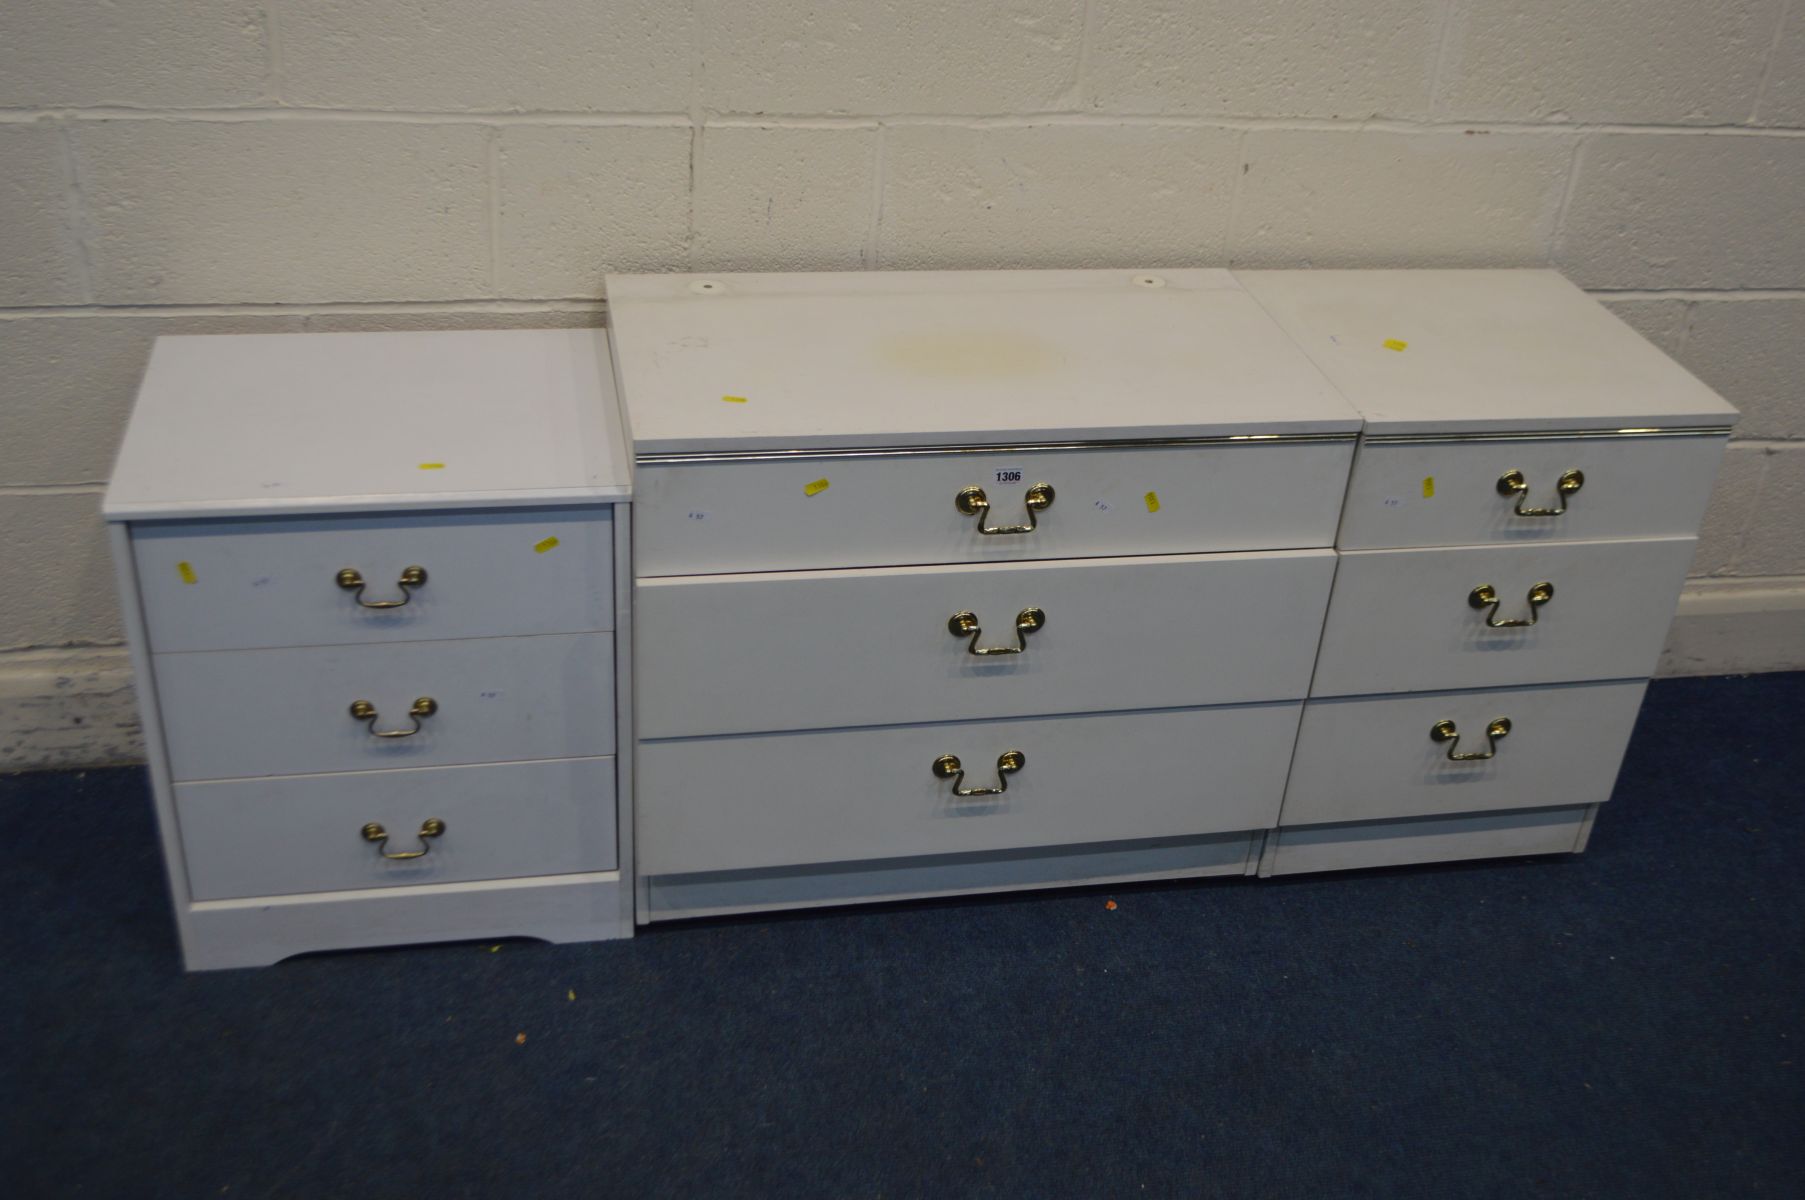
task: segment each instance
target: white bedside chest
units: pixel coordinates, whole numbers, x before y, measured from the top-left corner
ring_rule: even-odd
[[[1241,271],[1237,276],[1362,414],[1364,426],[1338,534],[1340,561],[1279,828],[1267,842],[1263,874],[1583,849],[1597,806],[1608,798],[1688,568],[1735,410],[1554,271]]]
[[[629,477],[605,336],[592,330],[180,337],[157,341],[106,498],[169,876],[186,960],[191,969],[266,964],[299,951],[523,934],[558,941],[622,936],[632,930]]]
[[[617,369],[636,456],[637,788],[639,919],[1094,881],[1250,872],[1278,810],[1334,569],[1333,541],[1359,417],[1225,270],[610,277],[607,284]]]

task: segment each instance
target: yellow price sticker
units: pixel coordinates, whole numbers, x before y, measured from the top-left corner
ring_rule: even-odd
[[[542,554],[551,550],[560,545],[560,540],[555,536],[549,536],[536,543],[533,548],[535,552]]]
[[[803,489],[806,495],[812,497],[830,488],[830,483],[828,479],[822,478],[805,484]]]
[[[176,566],[177,572],[183,583],[191,585],[197,583],[197,575],[191,564],[186,561],[180,561]]]
[[[1422,494],[1424,498],[1432,498],[1435,491],[1435,481],[1433,476],[1423,478],[1422,485]]]
[[[1159,512],[1161,508],[1161,503],[1155,491],[1150,491],[1145,494],[1144,499],[1147,510],[1151,514]]]
[[[1382,344],[1384,348],[1397,352],[1402,352],[1406,350],[1408,345],[1406,341],[1394,338],[1392,339],[1386,339]]]

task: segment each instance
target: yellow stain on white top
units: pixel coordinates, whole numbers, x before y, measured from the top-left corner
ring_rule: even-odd
[[[419,470],[434,470],[445,469],[446,464],[442,462],[423,462],[417,465]]]
[[[748,402],[748,398],[743,396],[723,395],[721,398],[723,402],[743,404]]]
[[[1002,329],[987,331],[942,331],[880,336],[874,347],[879,360],[916,376],[987,380],[1051,374],[1061,366],[1064,357],[1059,347],[1048,339],[1018,331]]]

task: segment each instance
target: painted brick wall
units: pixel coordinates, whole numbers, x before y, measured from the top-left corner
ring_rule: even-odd
[[[412,328],[598,322],[603,271],[1130,265],[1557,265],[1745,410],[1694,567],[1698,576],[1805,579],[1805,0],[1006,0],[132,0],[10,0],[0,12],[0,705],[81,664],[115,662],[120,634],[96,504],[151,337],[161,332]],[[96,712],[63,759],[130,754],[132,721]],[[29,759],[42,738],[0,720],[0,764]]]

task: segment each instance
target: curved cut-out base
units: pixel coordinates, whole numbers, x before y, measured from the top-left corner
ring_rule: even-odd
[[[189,971],[266,966],[294,956],[318,951],[385,947],[427,943],[527,937],[557,944],[631,936],[633,921],[630,891],[612,871],[521,879],[348,891],[190,903],[180,915],[185,963]]]

